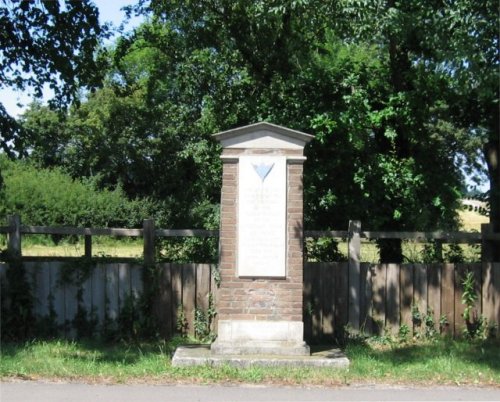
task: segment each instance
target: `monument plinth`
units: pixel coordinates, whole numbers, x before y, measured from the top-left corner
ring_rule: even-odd
[[[218,296],[218,337],[211,348],[213,354],[274,354],[297,355],[309,354],[309,349],[303,339],[302,303],[303,277],[303,190],[302,177],[304,157],[303,153],[304,147],[314,136],[264,122],[219,133],[214,136],[222,144],[223,177],[221,202],[220,249],[219,265],[221,280]]]

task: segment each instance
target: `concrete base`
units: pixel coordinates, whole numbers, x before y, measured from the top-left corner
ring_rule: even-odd
[[[211,346],[211,353],[214,355],[260,355],[258,354],[271,355],[298,356],[310,356],[310,349],[304,342],[300,343],[273,341],[265,341],[221,342],[216,340]]]
[[[172,365],[176,367],[192,366],[201,365],[214,367],[228,365],[240,368],[246,368],[254,366],[271,367],[285,366],[288,367],[316,367],[345,368],[349,367],[349,361],[345,355],[338,349],[330,349],[304,356],[264,355],[215,355],[211,353],[209,345],[185,345],[177,348],[172,361]]]
[[[247,320],[219,320],[218,325],[218,336],[216,341],[212,345],[211,350],[213,355],[256,355],[260,354],[281,355],[310,355],[310,350],[303,340],[303,323],[298,321],[269,321]]]

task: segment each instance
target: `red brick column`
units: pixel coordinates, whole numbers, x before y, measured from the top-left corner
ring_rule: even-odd
[[[303,160],[296,157],[287,162],[287,261],[286,278],[280,279],[256,278],[238,278],[237,273],[237,234],[238,160],[233,149],[228,156],[223,153],[223,178],[221,200],[220,253],[220,268],[221,283],[218,295],[218,320],[263,320],[302,321],[303,253],[303,184],[302,180]]]

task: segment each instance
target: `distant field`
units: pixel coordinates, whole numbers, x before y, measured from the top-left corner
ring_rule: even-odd
[[[106,244],[97,245],[93,245],[92,250],[93,256],[126,257],[124,258],[138,258],[142,257],[143,251],[142,241],[121,243],[119,239],[114,242],[111,241]],[[23,256],[54,256],[71,257],[84,256],[84,247],[83,243],[78,243],[76,244],[45,245],[33,244],[23,247]]]
[[[464,231],[481,231],[481,224],[489,222],[489,218],[485,216],[478,213],[478,212],[462,210],[459,213],[460,218],[462,223],[462,227]]]

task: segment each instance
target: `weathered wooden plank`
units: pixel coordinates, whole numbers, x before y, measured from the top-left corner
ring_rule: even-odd
[[[334,331],[334,324],[335,300],[334,296],[335,290],[335,269],[333,263],[321,263],[320,270],[322,293],[322,335],[324,341],[333,341]]]
[[[365,289],[364,293],[365,295],[366,311],[366,315],[363,322],[362,327],[365,333],[369,334],[373,334],[373,275],[374,265],[367,263],[366,266],[366,276]]]
[[[89,320],[93,312],[92,307],[93,307],[92,302],[92,275],[95,268],[93,265],[92,269],[87,278],[82,278],[81,289],[81,303],[87,312]]]
[[[105,289],[106,289],[107,315],[110,320],[117,320],[119,313],[119,279],[118,264],[111,263],[113,264],[107,264],[105,269],[106,275]]]
[[[427,266],[424,264],[414,264],[414,305],[418,310],[422,316],[427,314],[427,309],[428,305],[427,300],[428,296],[427,277]]]
[[[481,291],[482,275],[481,264],[468,264],[468,270],[473,273],[474,279],[474,290],[477,297],[476,301],[473,308],[477,311],[478,317],[482,314],[482,306]]]
[[[48,286],[49,286],[48,279],[48,274],[46,282],[44,279],[44,263],[25,262],[24,265],[25,278],[31,290],[31,294],[33,295],[33,313],[37,316],[42,317],[47,314],[47,308]]]
[[[443,328],[443,332],[449,335],[453,335],[455,326],[455,297],[454,293],[455,283],[455,268],[454,264],[444,264],[442,268],[441,277],[441,316],[446,317],[446,321],[447,325]]]
[[[219,230],[189,229],[155,229],[155,235],[159,237],[219,237]]]
[[[34,264],[35,274],[36,275],[34,292],[33,293],[35,300],[34,311],[37,316],[42,317],[49,315],[49,309],[48,302],[49,304],[50,286],[50,263],[38,263]]]
[[[56,314],[56,321],[58,325],[64,325],[65,319],[65,287],[60,280],[63,263],[59,262],[51,262],[50,265],[50,281],[51,297],[55,314]]]
[[[482,265],[482,287],[481,291],[482,301],[482,311],[483,315],[488,321],[488,323],[492,323],[496,321],[495,300],[495,294],[493,268],[493,263],[483,262]]]
[[[106,264],[97,264],[94,268],[92,272],[91,279],[91,289],[92,307],[95,311],[100,327],[104,323],[106,304]]]
[[[175,328],[175,322],[172,321],[172,295],[171,266],[170,264],[159,264],[160,274],[160,279],[158,300],[156,301],[154,311],[155,316],[159,320],[160,332],[162,336],[167,337],[171,336],[174,332]]]
[[[175,332],[178,333],[179,331],[178,325],[180,322],[180,317],[178,317],[178,312],[184,311],[182,303],[182,266],[178,264],[168,264],[171,272],[171,281],[172,291],[171,289],[172,301],[171,307],[172,315],[172,323],[174,327]]]
[[[325,237],[340,238],[347,238],[350,232],[346,231],[304,231],[304,237],[306,238],[310,237],[311,238]]]
[[[190,335],[194,335],[194,320],[196,297],[196,269],[195,264],[183,264],[182,269],[182,302],[188,326],[188,331]]]
[[[36,291],[36,287],[37,265],[35,262],[26,262],[23,264],[25,271],[25,278],[29,286],[32,293],[32,294]]]
[[[337,264],[336,270],[335,285],[335,324],[334,331],[337,336],[343,336],[344,332],[344,328],[348,323],[349,306],[348,305],[348,286],[349,274],[348,269],[349,267],[347,262],[341,262]]]
[[[348,300],[349,305],[348,310],[349,315],[348,320],[350,327],[355,331],[359,331],[360,323],[360,277],[361,245],[360,236],[361,222],[357,221],[349,221],[349,227],[350,237],[348,245],[349,262],[348,275],[348,284],[349,288],[348,293]]]
[[[441,280],[442,264],[432,264],[428,266],[427,275],[428,273],[428,311],[432,314],[435,328],[439,328],[439,321],[441,314]]]
[[[140,297],[143,293],[143,281],[142,272],[143,268],[138,265],[134,264],[130,266],[131,293],[136,299]]]
[[[386,325],[395,335],[398,332],[400,323],[400,269],[398,264],[387,264],[386,295]]]
[[[465,327],[465,322],[463,316],[465,306],[462,302],[462,296],[464,288],[463,285],[463,281],[467,272],[468,268],[467,264],[456,264],[455,267],[455,320],[454,335],[461,335]]]
[[[20,233],[25,234],[54,234],[63,235],[96,236],[114,236],[135,237],[143,236],[143,229],[114,228],[89,228],[67,227],[36,226],[30,226],[22,225],[20,228]]]
[[[493,272],[493,280],[495,293],[495,297],[494,301],[495,305],[494,310],[496,313],[496,317],[495,321],[498,326],[500,326],[500,263],[497,262],[492,264]]]
[[[155,224],[153,219],[147,219],[143,221],[143,252],[144,264],[147,266],[153,265],[155,262]]]
[[[208,307],[208,299],[210,291],[210,264],[195,264],[196,274],[196,300],[195,307],[205,312],[207,311]]]
[[[420,241],[437,240],[443,240],[449,243],[481,243],[481,233],[461,232],[446,232],[442,231],[432,232],[398,232],[366,231],[361,231],[361,238],[372,239],[396,239]]]
[[[386,288],[386,280],[387,264],[379,264],[373,266],[372,277],[372,288],[373,308],[372,312],[373,322],[373,333],[379,335],[383,332],[385,326]]]
[[[72,338],[76,338],[76,331],[73,325],[73,321],[76,315],[78,308],[78,304],[77,295],[78,289],[75,283],[70,282],[68,283],[64,283],[63,285],[65,289],[64,295],[65,311],[65,332],[67,337]],[[60,268],[63,270],[70,270],[74,268],[67,265]]]
[[[118,279],[118,294],[119,308],[121,312],[121,308],[122,309],[127,298],[129,298],[131,294],[131,289],[130,268],[130,264],[124,263],[117,263]]]
[[[406,324],[412,331],[413,327],[412,311],[413,299],[413,288],[414,266],[411,264],[405,264],[401,265],[400,280],[400,305],[401,325]]]
[[[216,276],[217,278],[219,274],[217,265],[213,264],[211,265],[210,266],[210,292],[213,298],[213,302],[215,306],[217,306],[218,294],[218,286]],[[212,326],[211,328],[214,333],[215,333],[217,328],[218,328],[218,315],[216,314],[212,322]]]
[[[0,262],[0,283],[4,283],[5,280],[6,282],[6,273],[8,268],[8,264],[6,263]]]
[[[368,273],[370,265],[369,263],[360,263],[360,298],[359,296],[360,303],[359,312],[360,310],[360,316],[359,320],[360,324],[360,331],[366,332],[366,325],[369,307],[369,300],[367,300]]]
[[[322,334],[322,303],[321,274],[321,263],[313,265],[312,272],[312,281],[311,279],[312,287],[311,293],[312,307],[312,338],[314,342],[320,342]]]
[[[312,288],[313,266],[318,263],[307,262],[304,264],[303,281],[303,298],[304,312],[303,316],[304,326],[304,337],[307,342],[311,342],[312,338]]]

